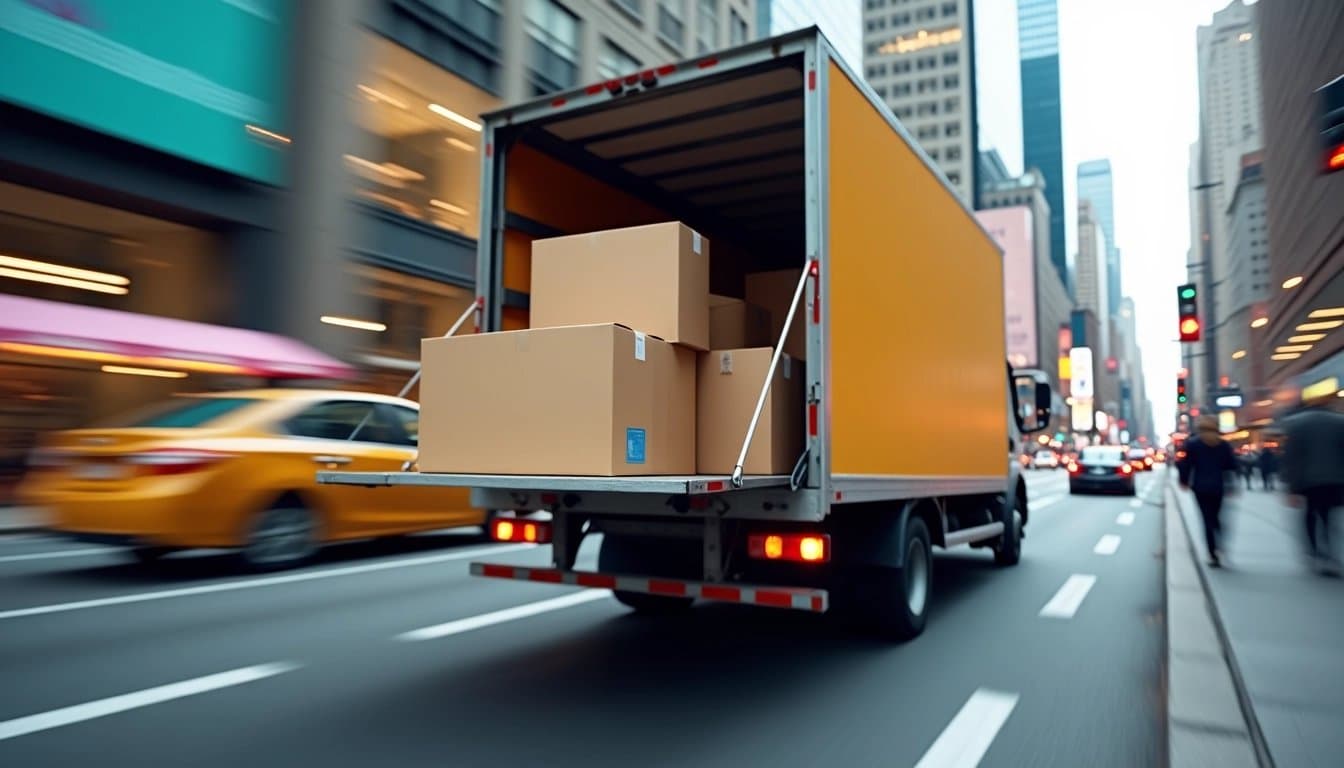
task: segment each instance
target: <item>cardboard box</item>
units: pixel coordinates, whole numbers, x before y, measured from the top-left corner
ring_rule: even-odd
[[[535,328],[600,323],[617,323],[696,350],[709,350],[708,307],[709,242],[680,222],[665,223],[537,240],[532,244],[531,325]]]
[[[692,474],[695,467],[695,353],[612,323],[489,333],[423,340],[419,469],[424,472],[566,475],[623,475]]]
[[[765,308],[771,315],[772,343],[782,333],[789,308],[802,270],[782,270],[778,271],[747,274],[745,278],[745,301]],[[785,352],[799,360],[806,360],[806,328],[804,324],[807,311],[806,302],[807,296],[803,294],[784,347]]]
[[[770,337],[771,323],[770,314],[765,309],[738,299],[711,294],[709,298],[709,345],[711,349],[722,350],[773,346],[774,340]]]
[[[697,378],[697,472],[729,475],[733,471],[773,353],[772,348],[764,348],[710,351],[700,355]],[[803,412],[804,392],[802,363],[786,356],[781,358],[744,464],[744,474],[789,474],[803,449]]]

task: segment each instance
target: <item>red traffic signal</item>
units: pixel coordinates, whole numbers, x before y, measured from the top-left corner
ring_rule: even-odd
[[[1180,338],[1181,342],[1194,341],[1200,340],[1200,324],[1197,318],[1192,317],[1182,318],[1180,325]]]
[[[1191,342],[1200,340],[1201,325],[1198,316],[1197,290],[1195,284],[1185,284],[1178,287],[1179,337],[1181,342]]]

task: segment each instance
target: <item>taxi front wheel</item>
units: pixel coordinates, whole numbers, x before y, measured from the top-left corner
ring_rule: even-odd
[[[131,554],[138,563],[145,564],[155,563],[176,550],[174,548],[161,546],[136,546],[131,549]]]
[[[317,551],[317,520],[311,510],[301,506],[279,506],[264,511],[258,514],[250,526],[247,541],[240,554],[245,565],[252,569],[268,570],[294,566],[307,560]]]

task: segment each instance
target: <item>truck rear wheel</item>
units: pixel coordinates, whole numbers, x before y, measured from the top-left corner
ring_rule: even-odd
[[[894,569],[882,568],[885,575],[876,592],[876,599],[869,606],[871,619],[880,633],[894,640],[903,641],[919,635],[924,629],[932,587],[933,565],[930,535],[926,524],[921,518],[912,515],[906,524],[903,566]]]
[[[995,563],[1001,566],[1014,566],[1020,561],[1021,549],[1021,522],[1023,518],[1023,500],[1019,495],[1014,495],[1014,501],[1004,521],[1005,529],[1003,535],[998,544],[994,546]]]
[[[689,572],[699,564],[694,558],[699,551],[696,541],[689,542],[694,546],[686,547],[687,540],[669,539],[604,534],[598,557],[598,570],[603,573],[626,575],[692,579],[697,575]],[[694,598],[665,596],[614,590],[614,597],[622,604],[640,613],[671,613],[688,609],[694,603]]]

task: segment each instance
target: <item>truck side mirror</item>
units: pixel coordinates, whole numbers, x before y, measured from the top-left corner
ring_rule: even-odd
[[[1037,431],[1047,428],[1051,422],[1053,399],[1053,393],[1049,383],[1037,382],[1035,389],[1035,397],[1037,417],[1037,428],[1031,431]]]

